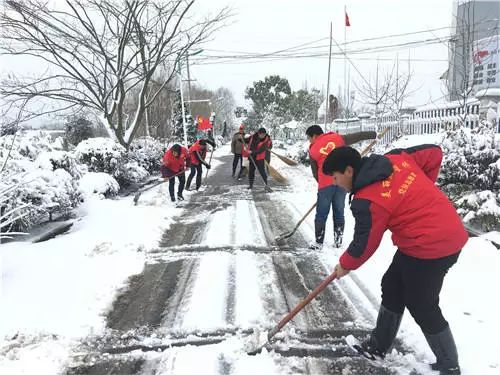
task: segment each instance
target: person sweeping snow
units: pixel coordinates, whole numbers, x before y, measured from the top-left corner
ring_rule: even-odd
[[[323,173],[334,177],[336,184],[351,194],[351,208],[355,221],[354,238],[335,266],[335,273],[339,279],[359,267],[368,260],[380,244],[384,232],[388,229],[392,232],[393,243],[398,248],[389,267],[382,279],[382,300],[376,324],[369,339],[355,348],[363,355],[384,358],[392,345],[398,331],[405,307],[420,327],[431,349],[436,357],[436,362],[430,366],[442,374],[460,374],[457,349],[449,324],[443,316],[439,304],[439,297],[445,275],[453,264],[457,262],[460,253],[468,238],[465,228],[453,205],[435,184],[442,161],[442,151],[438,145],[421,145],[406,149],[395,149],[384,155],[373,155],[362,158],[356,150],[350,147],[339,147],[330,152],[323,164]]]
[[[211,165],[205,161],[206,156],[207,152],[207,144],[210,144],[215,149],[215,143],[208,139],[200,139],[192,145],[189,149],[189,153],[191,170],[187,180],[186,186],[186,190],[189,190],[193,178],[196,173],[196,190],[200,190],[199,189],[201,185],[202,175],[202,165],[205,165],[206,169],[211,169]]]
[[[184,171],[189,165],[188,150],[184,147],[178,144],[174,144],[163,156],[161,169],[162,177],[169,180],[169,192],[172,202],[175,202],[175,177],[177,176],[179,183],[177,194],[178,201],[184,200],[183,193],[185,185],[185,175]]]

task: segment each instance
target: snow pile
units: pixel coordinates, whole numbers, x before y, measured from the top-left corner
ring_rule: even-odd
[[[79,189],[84,195],[88,196],[93,194],[97,194],[102,197],[106,197],[115,196],[118,192],[120,187],[117,181],[110,175],[105,173],[99,172],[90,172],[83,176],[80,181]]]

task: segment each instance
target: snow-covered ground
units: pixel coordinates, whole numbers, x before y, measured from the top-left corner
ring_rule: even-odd
[[[82,337],[101,333],[105,328],[105,315],[119,290],[123,288],[128,276],[142,272],[148,250],[156,247],[164,230],[173,224],[173,218],[181,213],[182,208],[171,204],[166,184],[162,184],[159,188],[142,195],[139,206],[133,206],[132,197],[113,200],[90,199],[81,209],[83,216],[67,234],[39,244],[15,243],[0,246],[0,265],[2,272],[0,295],[0,374],[55,374],[65,367],[70,353]],[[442,308],[453,329],[459,350],[463,374],[496,374],[500,372],[499,347],[496,335],[499,331],[498,286],[500,282],[499,252],[485,239],[475,238],[468,242],[459,260],[446,277],[442,295]],[[218,373],[219,353],[223,352],[234,373],[280,373],[279,360],[271,352],[255,357],[241,355],[241,340],[235,338],[226,341],[213,350],[192,346],[170,350],[167,354],[151,352],[147,356],[159,358],[158,368],[166,374],[175,365],[176,373]],[[213,271],[227,266],[230,257],[224,253],[214,252],[202,256],[197,271],[199,277],[191,292],[190,303],[199,307],[191,309],[182,318],[181,328],[189,330],[218,327],[222,312],[212,311],[207,316],[202,309],[209,301],[205,294],[226,293],[225,277]],[[343,288],[359,295],[374,320],[380,298],[380,280],[395,250],[387,233],[380,248],[362,268],[340,281]],[[272,199],[283,200],[296,214],[297,222],[316,200],[316,184],[306,166],[289,167],[274,159],[272,164],[290,179],[290,188],[288,192],[272,194]],[[245,233],[237,239],[225,238],[217,229],[227,224],[231,209],[245,217],[230,225],[248,227],[252,218],[256,218],[255,207],[251,201],[241,200],[230,208],[215,213],[202,242],[208,246],[243,245],[258,238]],[[250,303],[258,306],[259,290],[251,288],[241,291],[247,295],[239,301],[240,294],[236,294],[236,325],[249,326],[263,319],[261,309],[248,309]],[[434,360],[424,338],[410,316],[406,314],[400,334],[404,341],[415,348],[417,358],[429,362]],[[237,278],[244,280],[260,272],[266,277],[254,253],[240,251],[236,259]],[[321,260],[329,268],[333,268],[341,252],[333,247],[333,231],[328,231],[326,241],[328,245],[321,252]],[[407,147],[415,144],[436,142],[436,136],[412,136],[398,142],[397,147]],[[347,217],[345,243],[353,236],[353,218],[346,206]],[[313,239],[313,215],[301,227],[302,234]],[[229,153],[228,147],[222,147],[217,153]],[[359,284],[369,296],[359,294]],[[293,366],[294,358],[287,358],[288,365]],[[500,234],[489,233],[499,241]],[[266,246],[265,242],[254,245]],[[218,166],[215,159],[211,165]],[[202,310],[199,315],[191,313]],[[327,228],[334,225],[329,221]]]
[[[113,200],[91,197],[80,209],[81,219],[74,224],[69,233],[41,243],[14,242],[0,245],[0,268],[2,274],[0,288],[0,374],[56,374],[64,365],[71,348],[79,339],[92,333],[97,334],[105,328],[104,315],[109,308],[118,290],[124,286],[128,277],[142,271],[147,250],[157,245],[162,233],[172,222],[172,218],[183,210],[170,203],[167,184],[163,184],[158,188],[141,196],[139,205],[134,206],[132,197]],[[5,339],[18,337],[13,346]],[[186,198],[191,194],[187,191]]]
[[[500,346],[497,336],[500,332],[500,303],[498,299],[500,280],[500,253],[489,241],[479,238],[470,238],[463,250],[457,263],[450,270],[446,277],[441,295],[441,308],[453,331],[458,348],[463,374],[500,374]],[[339,281],[348,288],[352,286],[353,293],[358,289],[352,279],[359,279],[370,294],[371,300],[380,302],[380,284],[382,276],[390,263],[396,250],[392,243],[389,232],[387,231],[379,248],[368,262],[350,276]],[[297,220],[315,203],[316,185],[309,168],[303,166],[292,168],[275,162],[274,165],[288,177],[294,192],[285,193],[283,198],[296,208]],[[432,362],[434,358],[421,332],[410,314],[406,311],[398,337],[414,348],[424,361]],[[403,148],[426,143],[440,144],[443,134],[405,136],[394,143],[393,148]],[[333,247],[333,230],[327,231],[325,242],[329,245],[323,249],[323,262],[333,269],[342,251]],[[346,203],[346,230],[343,245],[347,245],[352,238],[354,226],[354,220]],[[303,228],[304,233],[309,233],[312,242],[314,230],[314,213],[306,221],[307,229]],[[484,237],[500,242],[500,232],[491,232]],[[374,322],[376,317],[378,306],[371,306]],[[333,228],[331,214],[326,228]],[[385,151],[379,147],[379,152]]]

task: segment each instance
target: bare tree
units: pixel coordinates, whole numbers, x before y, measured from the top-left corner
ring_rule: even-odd
[[[374,106],[376,119],[378,119],[380,115],[389,113],[399,119],[400,113],[405,101],[413,93],[408,90],[412,75],[409,59],[408,64],[407,72],[400,72],[399,67],[399,59],[396,59],[391,69],[384,73],[380,73],[378,62],[374,80],[370,77],[364,79],[362,84],[354,84],[358,91],[364,102]]]
[[[0,17],[1,39],[1,49],[4,54],[30,56],[48,64],[49,70],[38,78],[12,77],[1,81],[0,93],[6,100],[15,101],[34,97],[55,100],[63,103],[62,109],[85,107],[96,112],[119,142],[126,147],[130,145],[150,107],[175,75],[176,64],[185,54],[187,50],[211,37],[224,23],[229,16],[229,11],[226,7],[214,15],[199,20],[189,15],[195,0],[123,0],[66,0],[62,8],[51,8],[44,2],[37,0],[26,0],[22,1],[7,0],[5,8]],[[131,114],[125,113],[125,101],[129,95],[137,95],[137,106]],[[159,85],[153,85],[155,72],[162,66],[170,67],[162,76]]]

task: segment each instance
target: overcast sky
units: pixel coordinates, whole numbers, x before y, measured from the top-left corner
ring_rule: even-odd
[[[326,90],[328,61],[327,57],[330,22],[333,22],[333,37],[340,45],[344,40],[344,4],[347,8],[351,24],[347,31],[347,42],[351,41],[441,28],[435,31],[369,41],[349,45],[347,49],[371,48],[432,39],[442,37],[444,41],[421,46],[401,47],[384,52],[372,52],[360,54],[349,54],[356,67],[350,67],[351,82],[362,84],[363,78],[356,72],[356,68],[366,80],[374,76],[378,58],[381,72],[389,70],[398,55],[400,60],[400,70],[406,71],[408,55],[410,57],[413,76],[410,89],[417,90],[409,100],[408,105],[428,104],[443,97],[444,91],[439,78],[447,68],[447,51],[446,38],[450,33],[452,0],[348,0],[344,2],[333,0],[198,0],[192,10],[197,16],[229,5],[233,9],[234,17],[228,21],[229,25],[216,33],[211,41],[203,46],[203,53],[191,59],[191,78],[210,90],[224,85],[232,90],[238,103],[251,107],[244,99],[244,90],[254,82],[272,74],[277,74],[288,79],[294,91],[303,88],[307,82],[308,89],[314,87]],[[271,61],[267,59],[240,59],[233,61],[213,59],[214,55],[237,55],[243,52],[255,53],[269,53],[298,46],[304,45],[302,50],[290,52],[310,54],[317,51],[325,53],[323,57],[307,58],[290,58]],[[344,59],[337,55],[332,64],[331,92],[337,93],[344,80]],[[26,71],[35,70],[39,67],[22,58],[14,62],[3,59],[0,63],[2,73],[22,68]],[[340,50],[334,45],[334,54]],[[356,90],[355,85],[351,83],[351,89]],[[361,98],[356,92],[356,100]]]
[[[199,2],[198,6],[213,10],[228,5],[235,11],[232,24],[218,32],[199,57],[206,55],[224,54],[213,50],[233,52],[269,53],[326,38],[322,41],[308,45],[300,52],[327,51],[330,22],[333,22],[333,37],[340,45],[344,40],[344,4],[350,19],[351,27],[347,28],[347,41],[378,37],[440,28],[444,29],[400,37],[374,40],[352,45],[348,48],[377,47],[449,36],[452,17],[452,0],[350,0],[344,1],[320,0],[211,0]],[[211,88],[226,86],[233,90],[239,103],[244,104],[244,91],[246,87],[270,74],[278,74],[288,79],[293,90],[299,90],[307,82],[308,87],[326,88],[328,60],[326,56],[314,58],[292,58],[274,61],[255,62],[263,59],[241,59],[234,63],[219,63],[215,60],[192,62],[191,74],[199,83]],[[413,105],[426,104],[442,97],[444,93],[439,77],[447,68],[447,50],[446,41],[421,46],[403,47],[387,52],[374,52],[352,55],[353,63],[365,78],[375,74],[378,57],[381,70],[387,70],[393,65],[393,61],[399,55],[401,70],[407,71],[407,60],[409,55],[413,73],[412,90],[416,90],[409,102]],[[344,80],[344,63],[342,59],[335,59],[332,66],[331,83],[335,95]],[[350,73],[351,81],[362,82],[360,75],[351,66]],[[334,46],[334,52],[340,51]],[[326,46],[322,48],[309,47]]]

